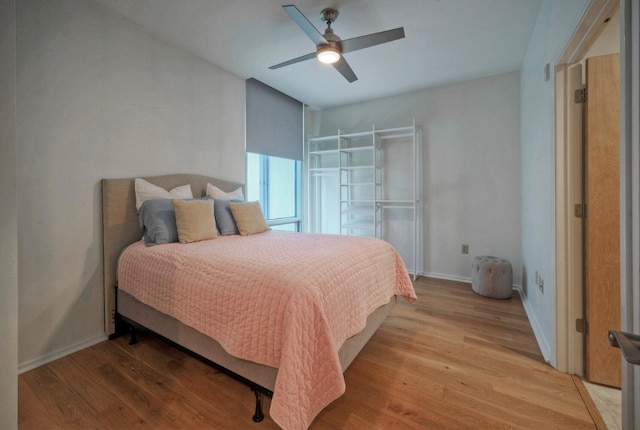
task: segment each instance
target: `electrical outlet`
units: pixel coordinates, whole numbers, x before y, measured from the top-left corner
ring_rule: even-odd
[[[467,244],[462,244],[462,254],[469,254],[469,245]]]
[[[544,281],[540,276],[539,278],[539,288],[542,294],[544,294]]]

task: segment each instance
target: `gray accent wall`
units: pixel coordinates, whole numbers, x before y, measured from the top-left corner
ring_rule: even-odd
[[[18,230],[16,182],[16,77],[15,18],[15,0],[0,0],[0,182],[0,328],[0,338],[2,342],[0,349],[0,428],[8,430],[17,429],[18,415],[17,392],[18,348],[18,283],[17,272]]]
[[[245,81],[197,57],[158,39],[141,27],[91,1],[81,0],[24,0],[17,3],[17,178],[19,309],[19,367],[24,371],[104,339],[103,313],[100,179],[179,173],[197,173],[237,182],[245,182],[244,126]]]

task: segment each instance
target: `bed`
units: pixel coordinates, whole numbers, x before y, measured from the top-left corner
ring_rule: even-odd
[[[103,220],[105,323],[107,334],[116,336],[122,323],[146,328],[214,364],[251,387],[256,394],[255,422],[261,419],[259,392],[272,396],[270,414],[272,419],[284,429],[306,429],[319,411],[345,391],[343,373],[389,313],[401,295],[408,301],[415,301],[415,294],[405,267],[395,249],[384,242],[372,239],[271,231],[249,236],[228,236],[190,244],[172,244],[145,248],[137,215],[134,178],[102,180]],[[228,192],[243,185],[200,175],[175,174],[143,178],[167,190],[189,183],[194,197],[204,196],[208,183]],[[325,291],[323,287],[342,277],[349,286]],[[186,261],[193,262],[198,270],[189,269],[188,276],[175,271]],[[378,274],[374,266],[388,266],[394,264],[394,273]],[[217,267],[209,268],[208,261],[219,261],[230,256],[234,257]],[[336,258],[330,255],[344,248],[350,257]],[[227,284],[214,293],[209,291],[224,278]],[[355,295],[362,283],[369,285],[360,298]],[[254,252],[251,262],[244,256],[249,248]],[[152,253],[159,262],[146,262]],[[119,286],[117,270],[122,255]],[[273,288],[263,279],[274,279]],[[240,312],[246,312],[245,317],[236,318]]]

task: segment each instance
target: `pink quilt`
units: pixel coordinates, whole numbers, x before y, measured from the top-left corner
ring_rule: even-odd
[[[396,294],[411,302],[417,298],[402,259],[394,248],[382,240],[359,237],[270,231],[252,236],[229,236],[188,244],[171,244],[149,247],[140,242],[131,245],[123,253],[119,262],[119,287],[141,301],[215,339],[233,356],[278,368],[270,412],[272,419],[284,429],[305,429],[325,406],[345,392],[345,384],[337,352],[345,340],[363,329],[368,315]]]

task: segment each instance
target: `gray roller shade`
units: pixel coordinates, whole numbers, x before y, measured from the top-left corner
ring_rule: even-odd
[[[297,160],[303,160],[303,104],[296,100],[252,78],[246,81],[246,151],[266,155]]]

